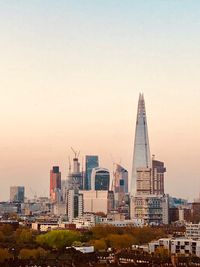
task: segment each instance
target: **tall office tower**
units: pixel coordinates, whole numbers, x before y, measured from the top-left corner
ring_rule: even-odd
[[[166,172],[166,168],[164,167],[164,163],[160,161],[154,160],[153,158],[152,163],[152,182],[151,188],[152,186],[151,193],[154,194],[159,195],[163,195],[164,193],[164,173]]]
[[[78,157],[75,153],[75,157],[73,159],[73,168],[71,173],[71,169],[69,172],[68,177],[68,189],[75,190],[83,189],[83,174],[80,170],[80,164],[78,158]]]
[[[148,133],[147,120],[146,116],[145,103],[144,99],[143,94],[140,94],[139,97],[137,115],[136,125],[135,134],[134,151],[133,156],[132,175],[130,183],[130,192],[131,196],[134,196],[136,192],[137,169],[138,168],[151,168],[151,164],[150,151]]]
[[[97,167],[92,169],[91,180],[91,190],[109,190],[110,179],[110,175],[109,170],[104,168]]]
[[[85,160],[85,178],[84,189],[87,190],[91,190],[91,177],[92,169],[98,167],[99,165],[99,160],[97,155],[86,155]]]
[[[112,189],[114,192],[115,193],[121,192],[128,193],[128,171],[120,165],[119,164],[115,164],[115,169],[113,175]]]
[[[24,202],[24,198],[25,190],[24,186],[11,186],[10,189],[10,202],[18,202],[22,203]]]
[[[59,171],[59,167],[57,166],[53,166],[52,170],[50,170],[50,198],[52,201],[53,202],[58,202],[61,196],[61,172]]]
[[[78,192],[80,191],[76,190],[68,190],[67,193],[67,215],[69,222],[72,222],[73,219],[77,217],[79,217],[83,215],[83,195]]]

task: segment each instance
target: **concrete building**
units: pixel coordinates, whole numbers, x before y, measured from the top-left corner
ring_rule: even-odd
[[[110,180],[110,174],[108,169],[99,167],[97,167],[92,169],[91,178],[91,190],[98,190],[96,191],[103,190],[109,190]]]
[[[61,197],[61,172],[59,171],[59,167],[57,166],[53,166],[52,170],[50,170],[50,198],[52,202],[58,202]]]
[[[111,210],[113,209],[114,205],[114,195],[112,191],[102,190],[98,191],[94,190],[88,190],[90,191],[84,190],[79,192],[83,194],[84,210],[84,212],[91,213],[93,213],[102,212],[106,214]]]
[[[186,224],[186,234],[185,234],[187,238],[188,238],[196,240],[200,240],[200,223],[196,224],[189,223],[191,224]]]
[[[77,190],[68,190],[67,193],[67,213],[68,221],[71,222],[72,222],[73,219],[79,217],[83,215],[83,194],[82,194]]]
[[[11,186],[10,189],[10,202],[18,202],[23,203],[24,201],[25,190],[24,186]]]
[[[151,193],[151,168],[141,167],[142,168],[137,168],[137,172],[136,187],[136,195],[150,195]]]
[[[200,241],[195,240],[191,239],[183,238],[171,238],[173,239],[167,238],[163,238],[156,241],[152,241],[154,242],[149,243],[149,252],[152,253],[156,251],[156,249],[160,248],[161,247],[167,249],[172,254],[177,255],[175,254],[187,256],[194,255],[198,257],[200,257]]]
[[[80,164],[77,153],[76,155],[75,153],[75,157],[73,159],[73,168],[71,173],[71,165],[70,167],[68,175],[67,184],[67,189],[72,190],[82,190],[83,188],[83,172],[81,172],[80,168]]]
[[[154,194],[159,195],[163,195],[165,193],[164,190],[164,173],[166,172],[166,168],[164,167],[164,163],[160,161],[153,159],[152,162],[152,171],[151,188],[151,193]]]
[[[85,177],[84,186],[84,190],[91,190],[91,179],[92,169],[98,167],[99,165],[99,159],[97,155],[86,155],[85,158]]]
[[[157,225],[162,224],[168,224],[169,222],[168,209],[169,202],[168,201],[168,197],[167,195],[161,196],[163,195],[157,196],[159,195],[138,195],[134,197],[133,202],[132,210],[133,212],[133,218],[143,220],[145,224],[153,224]]]

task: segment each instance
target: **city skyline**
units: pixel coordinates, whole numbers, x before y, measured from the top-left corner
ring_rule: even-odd
[[[32,191],[49,196],[49,171],[52,166],[60,166],[63,179],[67,174],[68,158],[71,146],[81,151],[81,157],[85,155],[99,155],[100,165],[112,171],[113,162],[119,163],[129,171],[129,179],[131,174],[133,144],[138,97],[139,91],[144,93],[148,118],[148,126],[151,152],[156,154],[155,158],[164,162],[167,169],[165,177],[165,191],[171,195],[192,199],[198,197],[200,186],[198,163],[200,155],[200,122],[199,117],[200,111],[199,100],[200,96],[199,83],[199,44],[200,3],[196,1],[182,1],[182,5],[176,1],[152,1],[148,3],[144,1],[108,1],[87,1],[83,4],[79,1],[47,1],[39,1],[1,2],[0,25],[2,40],[0,45],[1,57],[0,101],[1,135],[0,143],[1,151],[0,162],[2,186],[0,200],[9,200],[9,187],[13,185],[25,185],[27,195],[32,195]]]

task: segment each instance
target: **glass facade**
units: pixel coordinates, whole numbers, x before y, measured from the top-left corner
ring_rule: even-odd
[[[85,164],[86,164],[85,171],[85,190],[91,190],[91,177],[92,169],[98,167],[99,165],[99,161],[98,156],[94,155],[86,155]]]

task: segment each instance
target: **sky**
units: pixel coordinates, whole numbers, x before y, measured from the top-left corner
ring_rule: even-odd
[[[167,169],[165,181],[165,191],[171,195],[192,200],[200,195],[200,173],[199,169],[200,157],[200,54],[199,50],[200,44],[200,1],[191,0],[150,0],[75,0],[28,0],[0,0],[0,120],[1,124],[0,139],[0,200],[8,200],[10,185],[25,185],[26,195],[30,197],[34,195],[49,195],[49,173],[52,165],[59,165],[62,173],[62,179],[66,178],[68,166],[68,156],[73,156],[70,146],[81,152],[80,160],[87,154],[99,154],[101,166],[109,168],[112,173],[113,162],[119,162],[131,172],[136,114],[139,92],[143,92],[145,97],[148,123],[151,153],[156,155],[156,159],[164,161]]]

